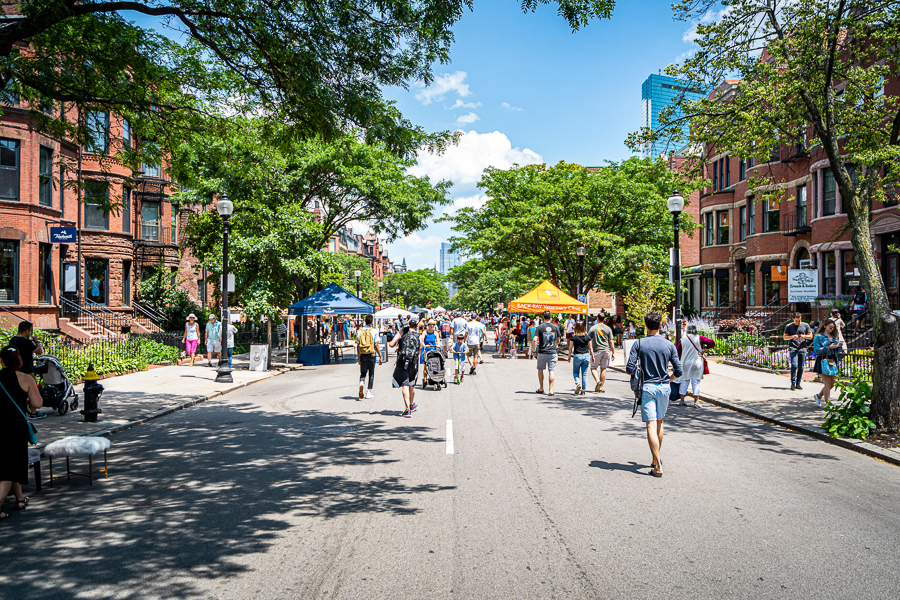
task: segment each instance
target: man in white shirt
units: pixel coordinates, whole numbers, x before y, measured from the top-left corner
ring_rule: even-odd
[[[468,351],[467,355],[470,365],[469,375],[476,375],[476,368],[479,363],[480,353],[480,346],[483,340],[486,336],[484,324],[477,320],[476,315],[472,313],[466,327]]]
[[[575,319],[570,315],[568,319],[566,320],[565,325],[566,334],[567,342],[571,339],[574,334],[575,323]]]

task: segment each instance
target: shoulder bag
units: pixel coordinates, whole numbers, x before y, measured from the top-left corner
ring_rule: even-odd
[[[686,335],[687,338],[691,343],[697,351],[699,355],[703,361],[703,375],[711,374],[710,373],[708,365],[708,362],[701,349],[697,347],[697,346],[690,337],[690,335]]]
[[[644,377],[639,351],[640,347],[640,340],[638,340],[636,348],[637,358],[635,367],[635,371],[631,374],[630,383],[631,388],[635,395],[635,398],[633,407],[632,418],[635,416],[639,407],[641,406],[643,389]]]
[[[33,423],[29,420],[27,416],[13,399],[4,386],[0,382],[0,389],[2,389],[7,397],[22,415],[25,420],[28,427],[27,430],[28,431],[29,443],[33,445],[37,443],[36,429]]]
[[[834,376],[838,375],[839,370],[835,356],[835,351],[833,348],[827,347],[824,352],[821,363],[821,375]]]

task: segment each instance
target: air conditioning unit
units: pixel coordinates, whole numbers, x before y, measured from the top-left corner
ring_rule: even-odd
[[[800,260],[799,263],[799,268],[802,269],[813,269],[812,260],[810,259],[806,259],[804,260]]]

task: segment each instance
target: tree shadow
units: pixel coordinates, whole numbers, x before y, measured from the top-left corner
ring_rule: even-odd
[[[34,497],[29,510],[3,523],[8,540],[18,540],[0,547],[0,558],[8,567],[0,577],[3,597],[38,599],[72,597],[80,590],[106,590],[117,598],[160,597],[195,598],[209,597],[200,580],[229,579],[252,569],[242,556],[265,553],[300,518],[310,516],[337,520],[354,514],[381,513],[397,517],[415,515],[420,509],[413,504],[417,495],[446,492],[456,487],[429,483],[412,484],[397,476],[370,477],[368,467],[396,462],[384,443],[443,443],[432,428],[414,424],[397,427],[386,422],[362,420],[359,416],[305,410],[282,414],[248,404],[216,403],[177,413],[115,436],[109,455],[110,478],[97,480],[92,488],[83,477],[61,482]],[[354,429],[346,433],[318,436],[309,430],[324,426]]]

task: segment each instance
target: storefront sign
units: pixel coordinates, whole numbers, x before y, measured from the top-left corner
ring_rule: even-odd
[[[77,238],[77,231],[76,227],[50,227],[50,239],[51,243],[72,244],[76,242]]]
[[[817,269],[790,269],[787,274],[788,296],[788,302],[813,302],[819,295],[819,273]]]
[[[771,266],[771,279],[773,282],[778,281],[787,281],[788,275],[788,271],[787,267],[779,266]]]

